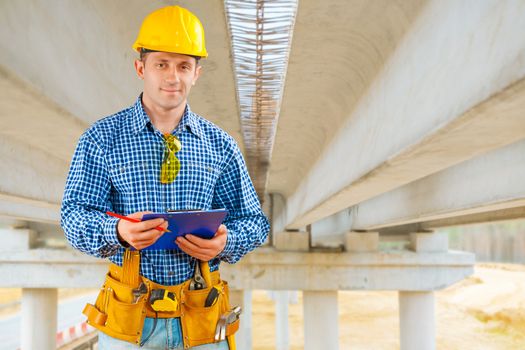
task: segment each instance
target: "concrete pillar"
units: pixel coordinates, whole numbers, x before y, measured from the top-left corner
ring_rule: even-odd
[[[31,350],[35,349],[44,350],[56,350],[57,319],[57,309],[58,305],[57,296],[57,289],[46,288],[48,289],[24,288],[22,291],[21,323],[22,321],[21,334],[21,350]]]
[[[399,291],[399,308],[400,330],[400,350],[435,350],[435,329],[434,292],[415,292]]]
[[[338,315],[338,295],[337,291],[303,291],[303,297],[304,319],[304,350],[314,350],[325,349],[336,350],[339,348]]]
[[[276,335],[276,350],[288,350],[290,345],[289,334],[289,321],[288,317],[289,295],[290,293],[287,291],[274,291],[275,307],[275,313],[276,321],[275,319]]]
[[[243,349],[252,350],[252,336],[251,332],[252,326],[252,290],[235,290],[230,292],[230,304],[232,307],[238,305],[242,306],[242,311],[240,327],[236,335],[236,345],[237,349]]]

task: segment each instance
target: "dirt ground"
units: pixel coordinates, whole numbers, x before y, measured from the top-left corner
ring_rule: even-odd
[[[495,264],[477,264],[474,275],[444,290],[436,292],[436,320],[437,348],[445,350],[468,349],[493,350],[525,349],[525,265]],[[397,292],[339,292],[339,327],[340,349],[387,350],[399,348],[399,330]],[[254,350],[269,350],[275,348],[275,328],[274,305],[267,291],[254,291],[253,296],[252,337]],[[293,350],[303,349],[304,338],[303,327],[302,296],[298,293],[295,303],[291,304],[289,309],[290,331],[290,343]],[[20,297],[20,289],[0,289],[0,317],[16,312],[20,308],[16,302]],[[93,290],[59,290],[59,298],[65,298]]]

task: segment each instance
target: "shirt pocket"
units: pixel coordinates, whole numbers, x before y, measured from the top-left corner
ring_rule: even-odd
[[[151,177],[151,167],[147,162],[135,161],[116,164],[110,167],[110,179],[115,190],[115,196],[114,198],[115,204],[122,204],[128,208],[141,203],[146,204],[149,202],[147,197],[150,192],[148,188],[148,181]]]
[[[188,162],[182,171],[183,175],[183,183],[187,185],[190,192],[194,195],[204,195],[206,198],[205,202],[211,201],[216,183],[221,172],[215,165],[198,162]]]

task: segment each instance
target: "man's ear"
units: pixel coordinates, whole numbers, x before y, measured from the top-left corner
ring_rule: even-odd
[[[138,59],[137,58],[134,62],[134,65],[136,70],[137,76],[140,78],[138,79],[143,79],[144,77],[144,64],[146,63]]]
[[[192,82],[192,85],[195,85],[201,74],[202,68],[201,64],[200,66],[199,64],[196,68],[196,70],[194,78]]]

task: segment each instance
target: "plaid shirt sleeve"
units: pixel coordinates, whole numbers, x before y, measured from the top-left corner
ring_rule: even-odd
[[[116,226],[118,219],[107,216],[104,212],[113,210],[109,200],[110,184],[108,173],[101,148],[92,138],[89,133],[85,133],[80,139],[74,154],[67,180],[61,210],[61,225],[65,231],[66,237],[72,246],[83,252],[96,257],[105,258],[115,254],[120,246],[116,232]]]
[[[229,214],[224,223],[228,230],[227,242],[225,247],[218,257],[222,260],[232,264],[235,263],[246,254],[262,244],[267,238],[270,226],[268,220],[261,210],[259,201],[250,178],[242,155],[236,143],[231,139],[230,147],[228,147],[229,159],[226,166],[217,183],[213,200],[213,208],[228,208]]]

